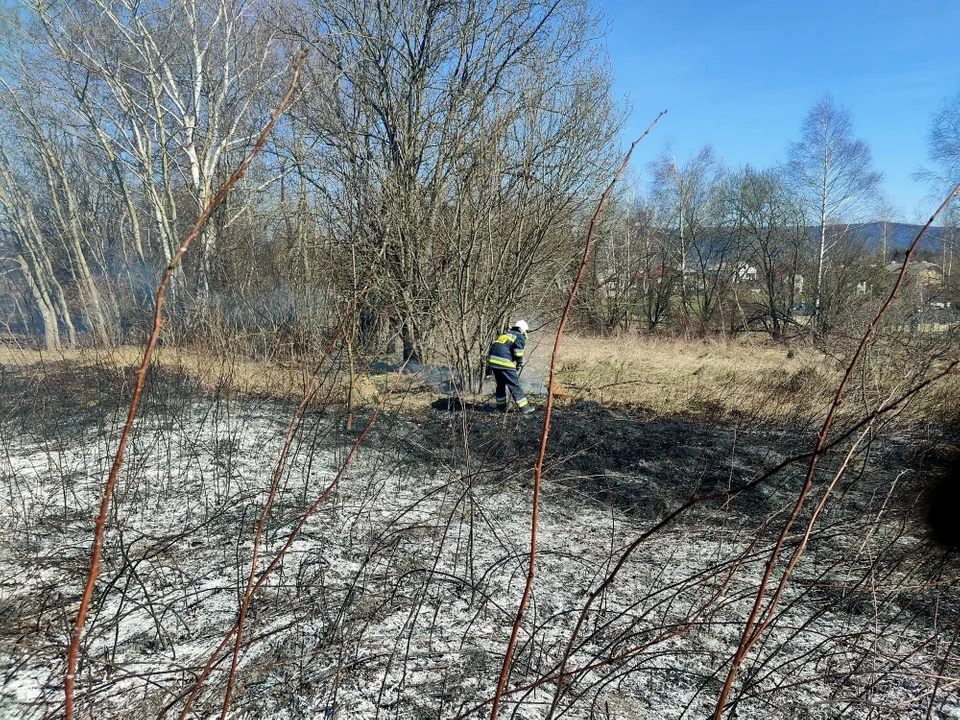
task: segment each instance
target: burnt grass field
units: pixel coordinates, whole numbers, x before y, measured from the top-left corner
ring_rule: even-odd
[[[263,526],[254,575],[261,581],[245,622],[228,712],[231,718],[486,718],[526,576],[534,464],[544,416],[498,415],[490,403],[437,400],[432,407],[395,407],[379,415],[341,475],[337,475],[374,410],[360,407],[351,430],[320,394],[301,419]],[[705,718],[712,714],[775,540],[797,498],[819,426],[666,417],[578,402],[555,409],[544,468],[534,590],[524,618],[500,718]],[[82,644],[76,692],[80,717],[220,717],[234,644],[214,653],[234,624],[251,567],[257,519],[265,506],[294,406],[274,399],[235,396],[228,386],[204,388],[187,376],[153,367],[108,519],[103,562]],[[764,630],[737,673],[724,718],[960,718],[960,667],[956,645],[960,604],[953,534],[957,508],[952,428],[879,426],[853,451]],[[4,541],[0,546],[0,718],[52,718],[62,714],[66,649],[88,566],[96,512],[128,404],[133,374],[106,367],[54,364],[3,368],[0,380],[0,485]],[[765,609],[815,507],[851,450],[852,434],[821,459],[812,491],[773,568]],[[212,671],[198,684],[201,670],[212,657]]]

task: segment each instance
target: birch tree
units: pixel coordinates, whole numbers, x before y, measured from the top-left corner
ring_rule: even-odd
[[[90,160],[82,146],[66,132],[56,118],[56,108],[18,86],[12,86],[8,76],[0,79],[0,93],[7,99],[7,127],[16,142],[20,161],[15,170],[8,163],[8,193],[31,206],[32,224],[48,244],[55,244],[59,250],[77,300],[76,312],[98,345],[108,345],[113,341],[116,313],[108,296],[104,296],[98,284],[103,268],[97,261],[97,249],[88,242],[91,226],[97,221],[90,202],[97,190],[85,183],[81,169],[89,167]]]
[[[30,313],[36,315],[36,320],[27,320],[28,329],[32,329],[35,321],[43,341],[43,347],[49,351],[56,351],[76,345],[76,331],[64,289],[57,276],[40,222],[35,211],[33,199],[23,191],[22,184],[14,178],[15,171],[6,152],[0,149],[0,249],[10,271],[16,273],[26,290]]]
[[[960,90],[945,100],[933,117],[927,136],[928,157],[933,166],[919,173],[920,178],[929,182],[939,192],[945,187],[951,188],[960,182]]]
[[[960,182],[960,91],[946,99],[932,118],[931,125],[926,137],[930,166],[917,174],[918,179],[926,182],[939,197]],[[954,205],[945,215],[940,234],[942,254],[942,268],[944,284],[953,287],[953,262],[958,246],[960,219]]]
[[[273,34],[259,16],[255,4],[241,0],[193,0],[189,2],[81,0],[37,13],[68,106],[91,139],[109,161],[112,177],[124,202],[132,248],[140,260],[145,260],[145,226],[152,226],[156,247],[164,263],[169,261],[178,242],[183,222],[191,223],[210,199],[231,160],[252,141],[258,123],[268,109],[283,64]],[[211,266],[221,222],[204,226],[191,267],[194,276],[192,289],[201,301],[210,296]],[[149,208],[141,219],[138,206]]]
[[[827,320],[823,307],[825,276],[831,257],[831,251],[840,242],[850,223],[874,202],[883,176],[874,169],[871,152],[867,144],[855,138],[853,123],[849,112],[836,104],[830,96],[824,96],[815,103],[801,125],[801,139],[788,147],[788,167],[791,178],[804,201],[816,231],[815,270],[813,294],[813,310],[819,331],[826,331]]]
[[[715,307],[717,284],[728,263],[728,247],[717,233],[719,222],[717,214],[722,167],[710,146],[705,146],[693,153],[685,163],[679,164],[671,147],[651,164],[653,178],[651,191],[657,212],[657,222],[669,235],[673,248],[671,265],[675,273],[682,319],[689,329],[692,321],[700,317],[709,317]]]

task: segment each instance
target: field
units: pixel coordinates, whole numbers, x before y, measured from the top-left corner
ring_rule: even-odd
[[[379,415],[375,406],[392,383],[388,373],[364,378],[351,430],[346,430],[343,385],[331,377],[299,420],[286,464],[274,472],[305,376],[303,369],[164,349],[148,377],[148,388],[109,515],[103,566],[83,639],[77,698],[83,717],[219,717],[235,642],[214,653],[233,626],[251,567],[260,584],[246,618],[227,716],[234,718],[487,718],[529,561],[533,461],[544,416],[494,415],[489,397],[448,396],[422,374],[407,374]],[[704,718],[712,713],[778,535],[796,500],[840,364],[815,350],[748,344],[650,343],[572,338],[559,357],[563,398],[553,417],[542,489],[534,595],[523,620],[501,718]],[[769,622],[737,674],[724,718],[959,718],[957,557],[932,541],[926,518],[940,483],[954,471],[950,428],[906,413],[881,417],[863,437],[850,432],[862,407],[847,411],[814,475],[811,493],[772,568],[774,580],[762,595]],[[62,714],[65,649],[88,565],[93,519],[128,401],[135,352],[47,359],[6,349],[0,386],[0,476],[7,541],[0,548],[0,718],[45,718]],[[534,347],[524,377],[539,405],[550,337]],[[776,581],[802,542],[805,548],[775,604]],[[211,656],[212,669],[186,712],[187,699]],[[256,527],[273,485],[275,492],[259,534]]]
[[[761,343],[693,343],[676,340],[598,339],[567,336],[561,345],[558,360],[558,393],[565,402],[586,400],[613,407],[646,411],[658,415],[681,415],[712,418],[772,413],[784,421],[813,409],[819,411],[839,377],[839,362],[811,349],[790,350]],[[308,362],[260,361],[182,348],[159,348],[154,358],[155,366],[188,379],[198,391],[297,402],[302,396],[313,367]],[[140,348],[125,347],[107,351],[69,350],[52,357],[39,352],[0,345],[0,361],[6,368],[40,376],[54,366],[68,373],[77,369],[94,367],[111,374],[136,365],[140,358]],[[429,406],[437,397],[446,376],[441,367],[424,374],[411,369],[404,379],[403,406],[408,408]],[[533,395],[545,395],[553,334],[533,335],[529,360],[522,382]],[[359,402],[373,402],[393,380],[390,369],[400,366],[396,359],[378,372],[363,372],[358,381]],[[326,398],[343,400],[347,394],[341,378],[327,389]],[[480,403],[486,395],[469,397]]]

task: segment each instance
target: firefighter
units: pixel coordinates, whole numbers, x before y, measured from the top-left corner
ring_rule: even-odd
[[[507,390],[509,390],[522,414],[529,414],[534,410],[520,388],[518,374],[524,362],[524,348],[529,327],[525,320],[517,320],[508,331],[500,335],[491,346],[487,362],[489,370],[493,372],[496,382],[495,398],[498,411],[506,413],[508,406]]]

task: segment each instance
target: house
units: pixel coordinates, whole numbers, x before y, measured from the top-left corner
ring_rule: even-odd
[[[913,261],[908,265],[907,272],[907,279],[917,282],[924,286],[942,285],[943,273],[941,267],[935,263],[923,261]],[[886,265],[886,270],[893,276],[899,275],[902,267],[902,262],[892,261]]]

